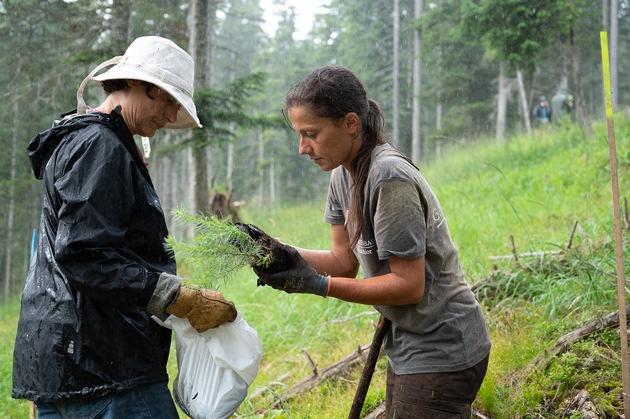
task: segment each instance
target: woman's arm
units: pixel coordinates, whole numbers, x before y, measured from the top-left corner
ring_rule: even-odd
[[[397,305],[416,304],[421,300],[424,294],[424,257],[412,259],[404,259],[396,257],[388,258],[391,272],[380,276],[360,279],[332,276],[328,296],[351,302],[374,305]]]
[[[350,242],[348,234],[343,225],[334,225],[331,226],[331,237],[332,241],[330,250],[313,250],[300,248],[296,247],[300,254],[317,272],[321,274],[354,278],[358,274],[359,265],[350,248]]]
[[[328,296],[356,303],[375,305],[401,305],[418,303],[423,298],[425,281],[424,272],[424,257],[409,259],[394,257],[388,259],[390,266],[390,274],[362,279],[355,279],[359,265],[350,249],[350,239],[343,225],[332,225],[331,231],[332,237],[331,251],[313,250],[296,248],[300,254],[318,273],[332,276]]]

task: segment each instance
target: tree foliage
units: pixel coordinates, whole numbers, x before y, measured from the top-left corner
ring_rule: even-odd
[[[558,38],[567,38],[570,28],[575,22],[578,14],[581,9],[581,1],[511,0],[468,0],[463,2],[462,14],[464,27],[470,35],[477,37],[486,43],[497,52],[500,58],[514,68],[522,68],[530,71],[534,70],[537,60],[544,50],[548,49]]]

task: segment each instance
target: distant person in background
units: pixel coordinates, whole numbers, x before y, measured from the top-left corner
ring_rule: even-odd
[[[283,245],[291,267],[275,274],[254,267],[260,284],[290,293],[306,293],[374,306],[391,324],[384,342],[389,361],[386,398],[387,418],[467,418],[471,416],[471,406],[486,374],[491,343],[484,314],[463,274],[458,258],[458,251],[452,240],[439,202],[426,180],[410,160],[385,140],[383,115],[377,103],[368,97],[364,86],[354,73],[344,67],[323,67],[312,72],[289,91],[285,98],[284,111],[299,136],[299,153],[307,156],[324,171],[330,171],[331,175],[324,221],[331,223],[331,250],[312,250]],[[360,267],[363,271],[365,279],[355,279]]]
[[[234,305],[217,292],[184,287],[177,276],[174,256],[163,247],[168,234],[164,214],[144,160],[135,143],[134,136],[152,137],[161,128],[178,129],[200,127],[193,99],[194,62],[187,53],[171,41],[158,37],[142,37],[135,40],[123,55],[98,66],[82,83],[78,95],[89,80],[100,82],[106,95],[105,100],[96,108],[67,117],[31,140],[27,150],[35,177],[43,181],[43,200],[37,249],[24,286],[14,352],[12,397],[34,401],[40,419],[82,418],[117,419],[175,419],[179,417],[168,386],[169,379],[166,369],[171,343],[171,331],[155,322],[152,315],[164,320],[171,314],[185,318],[200,332],[234,320],[237,313]],[[115,63],[109,71],[91,78],[99,68]]]
[[[551,103],[551,108],[555,123],[561,120],[563,116],[571,113],[573,108],[573,96],[569,95],[566,88],[560,88],[552,98]]]
[[[546,142],[547,128],[551,121],[552,112],[548,104],[546,96],[539,96],[537,105],[533,108],[532,114],[536,127],[542,131],[543,141]]]

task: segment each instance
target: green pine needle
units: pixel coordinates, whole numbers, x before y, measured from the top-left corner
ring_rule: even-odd
[[[201,214],[194,214],[187,210],[181,208],[173,210],[174,221],[184,228],[195,227],[196,235],[193,241],[177,240],[171,234],[166,240],[166,248],[174,253],[178,263],[184,263],[190,270],[185,281],[204,288],[217,289],[221,283],[226,284],[239,269],[250,266],[254,263],[258,265],[268,265],[270,261],[270,256],[263,247],[233,224],[222,220],[215,216],[208,216]]]

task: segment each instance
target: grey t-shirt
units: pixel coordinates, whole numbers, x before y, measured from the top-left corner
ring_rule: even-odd
[[[452,240],[439,202],[421,173],[401,156],[392,146],[385,144],[375,148],[365,188],[365,200],[363,208],[363,227],[361,237],[354,251],[366,277],[379,276],[390,272],[388,257],[411,258],[425,257],[425,290],[423,299],[417,304],[393,306],[375,306],[377,310],[393,322],[385,340],[385,350],[395,373],[404,374],[459,371],[474,366],[489,354],[491,344],[485,318],[480,306],[465,279],[458,258],[458,252]],[[324,221],[333,224],[345,224],[351,238],[356,227],[345,218],[351,202],[352,182],[350,174],[341,166],[332,172]]]

